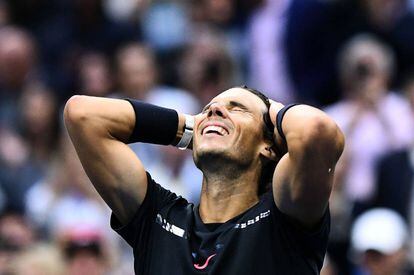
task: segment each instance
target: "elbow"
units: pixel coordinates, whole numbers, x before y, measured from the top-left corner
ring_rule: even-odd
[[[68,127],[73,127],[79,125],[80,125],[85,121],[87,117],[86,110],[88,109],[86,105],[88,96],[76,95],[70,98],[65,105],[64,110],[64,117],[65,125]]]
[[[338,126],[332,119],[325,115],[323,115],[314,118],[308,125],[304,139],[304,146],[308,147],[311,151],[317,150],[321,153],[331,152],[335,157],[335,159],[339,159],[340,155],[341,155],[344,148],[345,142],[344,136],[342,132]]]

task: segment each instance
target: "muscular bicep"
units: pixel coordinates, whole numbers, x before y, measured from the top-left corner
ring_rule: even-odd
[[[319,167],[311,171],[317,165],[298,165],[291,160],[287,153],[279,163],[275,170],[273,184],[273,188],[275,203],[282,212],[294,218],[306,226],[311,226],[321,218],[326,208],[332,187],[333,179],[333,167],[330,173],[328,168],[323,171],[318,171]],[[299,172],[300,166],[309,171]]]
[[[343,145],[343,137],[339,130],[329,137],[323,136],[320,140],[311,134],[305,137],[301,135],[295,136],[289,136],[289,152],[283,156],[276,167],[273,179],[273,189],[275,202],[279,209],[286,214],[292,217],[300,223],[307,227],[311,227],[317,223],[323,215],[327,206],[332,187],[335,168],[336,163],[342,151]]]
[[[128,222],[144,199],[147,188],[147,178],[145,169],[136,155],[121,139],[125,139],[131,131],[135,120],[133,110],[128,101],[85,97],[74,99],[65,106],[65,123],[82,165],[95,188],[117,217],[123,223]]]
[[[141,162],[130,148],[124,143],[114,140],[105,140],[99,147],[99,152],[94,153],[92,148],[82,151],[78,150],[78,154],[80,158],[85,171],[96,189],[104,200],[112,210],[119,220],[123,223],[128,222],[132,217],[145,197],[147,186],[147,178],[145,170]]]

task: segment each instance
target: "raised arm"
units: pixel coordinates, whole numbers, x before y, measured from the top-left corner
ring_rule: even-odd
[[[81,96],[73,96],[66,104],[64,112],[65,124],[85,171],[96,189],[122,223],[127,223],[132,217],[145,197],[147,189],[147,178],[145,170],[141,162],[131,149],[126,144],[140,118],[136,118],[132,105],[126,100]],[[179,115],[179,124],[177,128],[181,130],[185,120],[183,115]],[[177,137],[183,133],[177,130]]]
[[[305,227],[312,228],[322,217],[326,209],[332,188],[335,166],[344,148],[344,136],[334,121],[318,109],[305,105],[297,105],[287,110],[282,121],[282,130],[287,139],[283,140],[275,127],[275,136],[278,146],[284,147],[287,152],[281,159],[276,167],[273,179],[273,187],[275,203],[281,211],[290,216]],[[283,105],[273,102],[271,108],[271,116],[275,124],[276,113]]]

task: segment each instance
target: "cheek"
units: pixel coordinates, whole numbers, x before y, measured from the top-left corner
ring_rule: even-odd
[[[240,134],[237,138],[236,142],[240,144],[240,148],[241,147],[245,149],[249,149],[254,151],[259,143],[261,142],[263,138],[262,134],[258,132],[256,128],[249,128],[251,129],[246,129],[240,133]]]

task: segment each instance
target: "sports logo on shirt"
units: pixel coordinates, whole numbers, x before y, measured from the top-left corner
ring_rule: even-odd
[[[237,223],[234,227],[236,229],[243,229],[260,221],[261,220],[270,216],[270,210],[268,210],[266,211],[261,213],[254,218],[252,219],[250,219],[246,222],[241,223]]]
[[[198,264],[194,264],[194,267],[199,270],[201,270],[205,269],[208,265],[211,259],[215,256],[217,255],[215,254],[213,254],[208,257],[203,265]]]
[[[187,235],[184,229],[170,223],[165,219],[158,213],[156,217],[156,223],[158,223],[164,229],[168,232],[169,232],[177,236],[182,238],[187,239]]]

